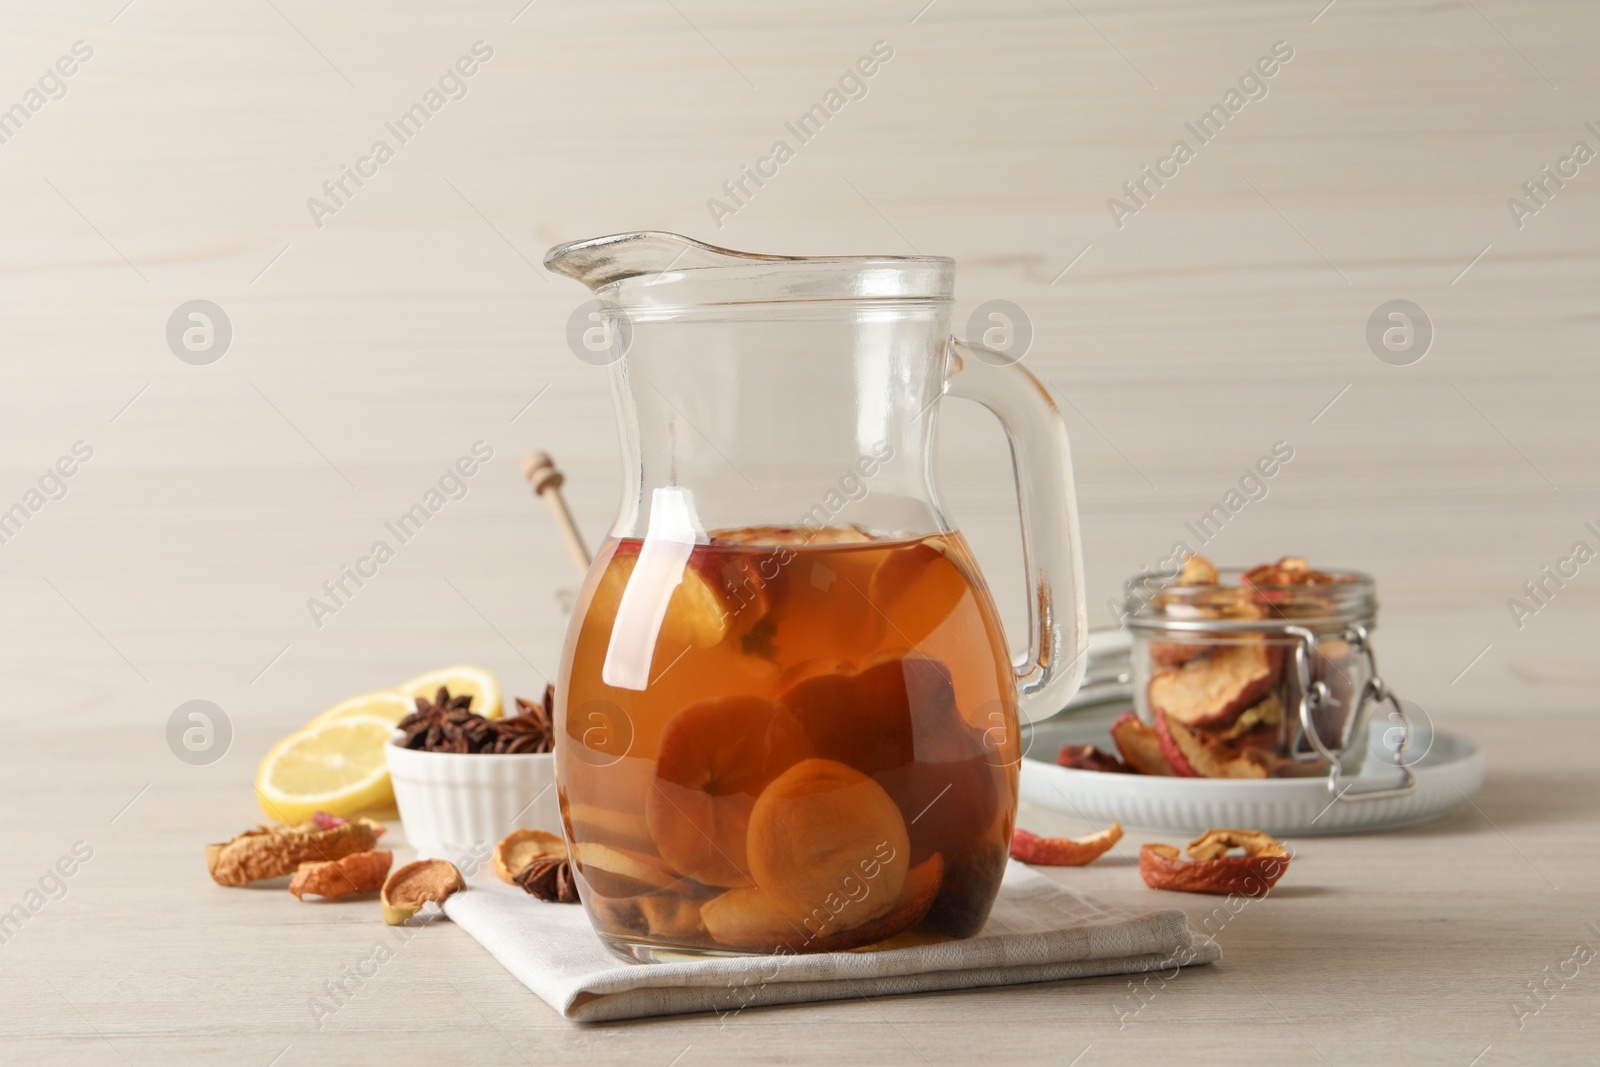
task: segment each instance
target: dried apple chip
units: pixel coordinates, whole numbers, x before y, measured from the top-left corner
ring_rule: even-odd
[[[1131,773],[1130,767],[1115,755],[1105,752],[1092,744],[1063,744],[1058,752],[1056,763],[1065,768],[1110,773]]]
[[[443,859],[426,859],[415,861],[391,873],[381,887],[380,902],[384,921],[390,925],[401,925],[419,913],[427,902],[441,903],[450,896],[467,888],[459,869]]]
[[[1177,667],[1160,671],[1149,681],[1148,694],[1152,710],[1189,726],[1219,726],[1230,722],[1234,716],[1263,700],[1278,680],[1283,657],[1281,648],[1259,640],[1248,640],[1216,647],[1210,654]]]
[[[1154,728],[1138,719],[1134,711],[1130,710],[1123,713],[1113,724],[1110,731],[1117,748],[1128,765],[1136,773],[1157,776],[1175,776],[1175,771],[1163,753],[1159,736]]]
[[[545,831],[533,829],[517,829],[504,837],[497,845],[492,855],[492,866],[502,881],[512,885],[516,876],[535,859],[541,856],[567,857],[566,842],[559,836]]]
[[[1156,732],[1160,740],[1163,754],[1177,775],[1183,777],[1254,779],[1267,777],[1266,770],[1246,755],[1221,742],[1209,740],[1168,717],[1157,713]]]
[[[1312,569],[1304,558],[1285,556],[1275,563],[1258,565],[1244,572],[1242,579],[1245,584],[1258,588],[1326,584],[1347,581],[1324,572]]]
[[[393,852],[386,850],[369,850],[348,855],[334,861],[314,861],[301,863],[289,884],[288,890],[302,901],[307,894],[330,899],[376,891],[382,888],[392,864]]]
[[[1289,867],[1290,854],[1283,845],[1263,832],[1251,830],[1212,829],[1186,847],[1190,860],[1181,860],[1178,848],[1162,844],[1144,844],[1140,854],[1140,873],[1147,885],[1155,889],[1223,895],[1235,894],[1254,899],[1266,896]],[[1241,849],[1244,855],[1229,855],[1234,848]]]
[[[1011,858],[1034,865],[1061,866],[1084,866],[1111,849],[1124,836],[1120,822],[1114,821],[1108,829],[1078,838],[1055,837],[1045,838],[1020,828],[1015,830],[1010,850]]]
[[[1218,585],[1219,573],[1215,565],[1204,557],[1192,554],[1186,558],[1181,572],[1175,583],[1182,586],[1211,585]]]

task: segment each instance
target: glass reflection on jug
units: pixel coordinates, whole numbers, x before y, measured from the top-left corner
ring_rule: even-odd
[[[1070,465],[1059,415],[1031,374],[947,335],[953,264],[936,258],[787,259],[728,252],[667,234],[630,234],[553,249],[546,264],[593,287],[619,350],[612,371],[627,470],[620,513],[583,586],[568,634],[557,690],[557,774],[565,829],[583,902],[596,931],[614,952],[644,961],[693,955],[828,951],[966,937],[981,929],[998,891],[1013,828],[1020,760],[1019,713],[1059,710],[1081,679],[1083,619]],[[993,603],[965,542],[944,516],[931,474],[938,399],[945,391],[979,400],[1002,418],[1016,454],[1030,592],[1030,650],[1014,665]]]

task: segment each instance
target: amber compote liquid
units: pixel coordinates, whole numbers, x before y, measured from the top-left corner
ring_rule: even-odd
[[[694,546],[618,540],[606,544],[580,599],[559,682],[557,766],[562,810],[582,899],[596,930],[617,951],[648,959],[687,953],[814,952],[965,937],[981,928],[998,890],[1014,825],[1019,751],[1013,672],[992,601],[957,533],[889,541],[849,528],[723,531]]]

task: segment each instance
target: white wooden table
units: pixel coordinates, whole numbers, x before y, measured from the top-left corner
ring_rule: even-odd
[[[1597,589],[1594,564],[1529,601],[1523,589],[1583,541],[1600,550],[1594,340],[1599,172],[1585,164],[1559,188],[1542,177],[1583,141],[1600,150],[1600,12],[1578,2],[1203,4],[951,0],[770,5],[674,0],[350,4],[177,0],[17,1],[0,20],[0,507],[28,513],[0,542],[5,745],[0,748],[0,905],[10,906],[81,839],[96,853],[0,952],[0,1058],[22,1062],[302,1062],[672,1060],[970,1061],[979,1057],[1144,1061],[1472,1063],[1580,1061],[1596,1039],[1592,964],[1519,1031],[1510,1003],[1594,933]],[[298,905],[284,894],[218,891],[199,872],[200,849],[256,819],[248,782],[270,740],[335,700],[449,661],[484,661],[525,694],[554,670],[575,575],[515,466],[523,450],[548,448],[569,473],[569,499],[592,540],[610,520],[618,467],[604,373],[572,357],[563,337],[583,290],[535,266],[551,243],[644,226],[772,253],[947,253],[961,263],[956,322],[991,298],[1020,304],[1036,332],[1026,364],[1058,391],[1075,440],[1091,619],[1103,626],[1122,578],[1161,557],[1280,440],[1295,459],[1201,549],[1241,564],[1293,553],[1378,576],[1383,671],[1406,698],[1489,746],[1491,779],[1477,806],[1422,831],[1311,843],[1286,890],[1224,931],[1225,963],[1183,976],[1119,1032],[1117,980],[747,1013],[722,1030],[706,1018],[578,1030],[556,1019],[455,929],[430,930],[321,1032],[311,1029],[306,997],[370,949],[375,927],[362,910]],[[950,511],[976,547],[1014,630],[1022,621],[1020,567],[1003,437],[980,411],[946,405],[940,466]],[[478,440],[495,459],[357,595],[318,626],[306,604]],[[708,203],[881,40],[894,54],[773,179],[717,224]],[[168,716],[191,698],[225,708],[235,735],[223,759],[190,767],[167,749]],[[209,366],[180,362],[165,337],[174,310],[196,298],[221,306],[233,328],[228,351]],[[1420,305],[1435,335],[1421,361],[1391,366],[1368,348],[1368,318],[1397,298]],[[1294,51],[1213,137],[1187,131],[1281,41]],[[1107,204],[1182,137],[1195,154],[1118,224]],[[1110,862],[1072,877],[1109,900],[1154,901],[1126,866]],[[439,108],[403,141],[386,129],[433,88]],[[348,165],[368,175],[313,214]],[[81,441],[70,480],[40,480]],[[394,157],[363,163],[381,138]]]
[[[103,730],[71,739],[82,770],[61,773],[62,734],[26,736],[8,745],[8,794],[28,798],[27,815],[7,813],[7,906],[80,839],[94,854],[0,952],[0,1055],[7,1062],[211,1063],[308,1064],[620,1062],[658,1064],[767,1062],[870,1063],[1070,1062],[1087,1048],[1080,1064],[1359,1064],[1399,1062],[1447,1066],[1589,1062],[1600,1004],[1600,962],[1572,963],[1577,944],[1600,950],[1595,857],[1600,851],[1600,804],[1590,763],[1600,732],[1593,719],[1542,714],[1518,721],[1460,716],[1443,723],[1486,744],[1493,758],[1488,785],[1474,802],[1434,825],[1372,837],[1300,838],[1293,867],[1271,897],[1229,915],[1220,899],[1147,890],[1136,872],[1137,845],[1150,839],[1181,843],[1182,837],[1131,831],[1116,851],[1089,867],[1054,874],[1106,901],[1137,908],[1181,907],[1223,945],[1224,960],[1164,983],[1124,977],[747,1011],[726,1019],[708,1015],[590,1026],[567,1023],[502,970],[486,951],[447,921],[420,930],[368,979],[354,977],[390,938],[374,900],[302,904],[281,889],[221,889],[204,876],[201,845],[257,818],[230,759],[200,771],[178,763],[150,731]],[[1024,807],[1019,822],[1042,833],[1085,830]],[[330,981],[348,989],[332,1016],[324,1010]],[[271,740],[253,732],[235,739],[243,753]],[[1532,998],[1526,983],[1548,981],[1544,1005]]]

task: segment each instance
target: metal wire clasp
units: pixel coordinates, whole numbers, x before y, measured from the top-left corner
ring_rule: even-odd
[[[1332,694],[1324,682],[1311,679],[1311,662],[1319,640],[1311,630],[1298,626],[1288,626],[1284,629],[1298,638],[1295,648],[1295,667],[1300,693],[1298,713],[1303,738],[1330,767],[1326,784],[1335,801],[1360,801],[1395,797],[1411,793],[1416,785],[1416,775],[1404,756],[1412,738],[1412,727],[1398,697],[1378,673],[1367,627],[1357,624],[1344,631],[1341,637],[1366,660],[1367,678],[1350,713],[1346,718],[1337,749],[1329,748],[1314,723],[1314,715],[1332,700]],[[1358,729],[1365,734],[1368,706],[1374,702],[1390,704],[1389,719],[1399,726],[1400,735],[1394,759],[1403,776],[1403,784],[1395,787],[1356,793],[1347,785],[1341,786],[1341,759],[1356,738],[1352,736]]]

